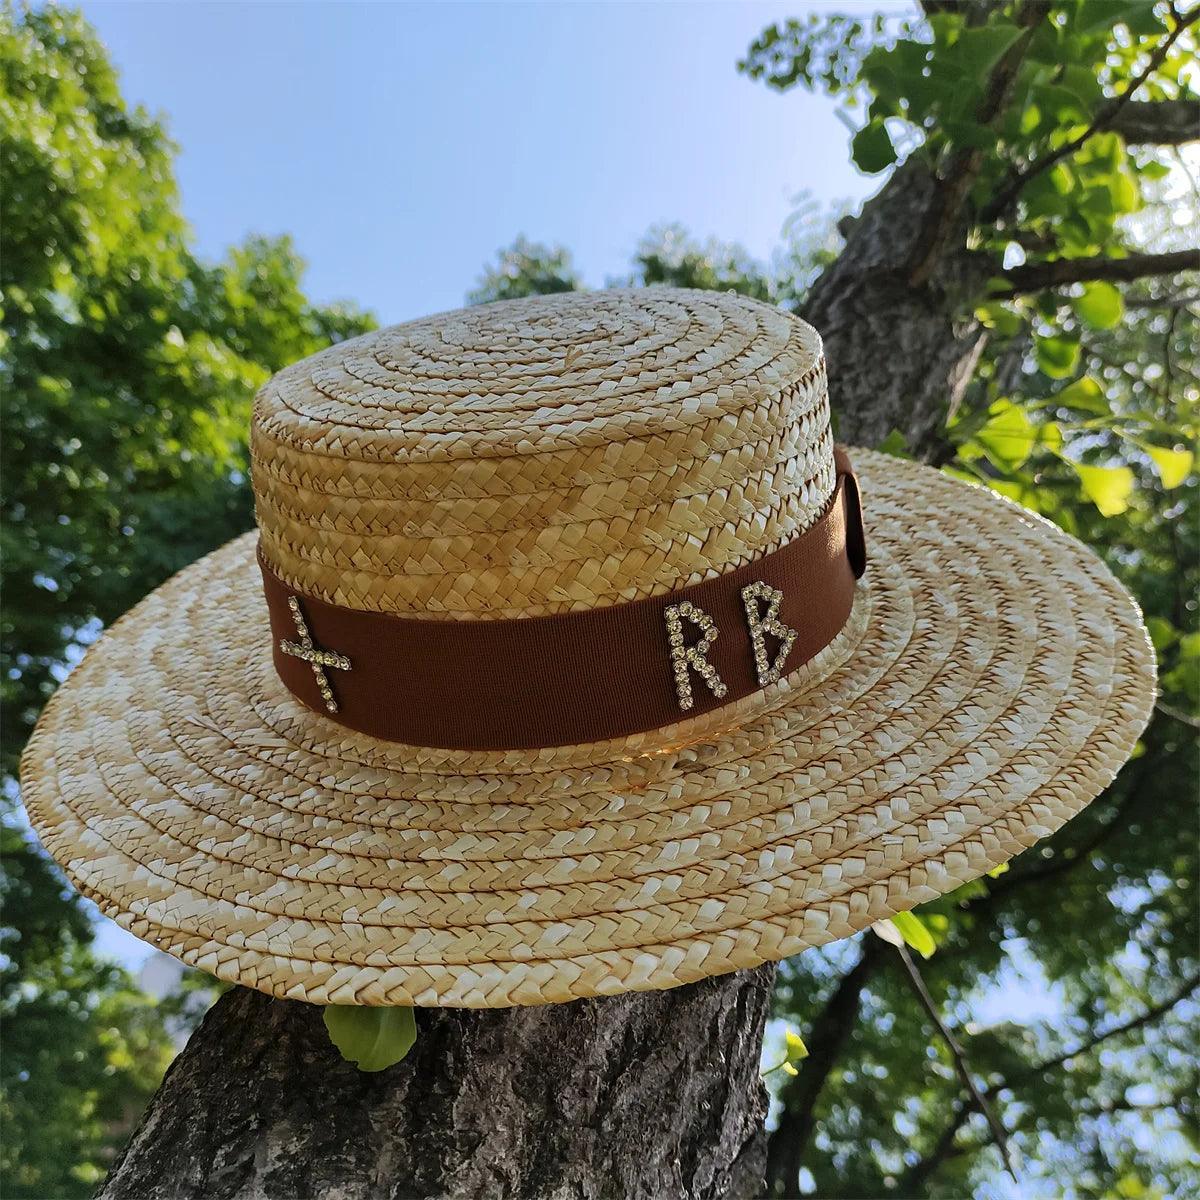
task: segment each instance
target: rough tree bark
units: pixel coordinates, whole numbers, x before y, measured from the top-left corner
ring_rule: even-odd
[[[407,1060],[378,1075],[362,1075],[330,1049],[317,1008],[237,989],[222,998],[190,1040],[98,1195],[103,1200],[407,1200],[414,1198],[548,1200],[655,1197],[689,1200],[747,1200],[761,1193],[766,1154],[764,1090],[757,1069],[775,969],[769,966],[677,989],[551,1007],[484,1012],[429,1009],[418,1014],[419,1040]],[[845,250],[816,284],[802,314],[823,332],[839,438],[874,445],[896,427],[917,451],[931,454],[948,406],[962,393],[982,345],[976,326],[955,316],[959,297],[978,292],[989,272],[952,237],[918,286],[909,277],[937,214],[938,187],[925,168],[913,163],[900,169],[848,227]]]
[[[801,315],[822,333],[828,366],[831,407],[837,417],[839,438],[856,444],[877,445],[896,429],[918,457],[934,457],[947,413],[959,404],[983,347],[983,335],[965,301],[979,296],[994,267],[984,256],[966,251],[966,222],[951,213],[945,219],[952,229],[939,231],[941,199],[938,184],[924,163],[914,158],[903,164],[857,218],[841,224],[847,243],[835,262],[821,275],[804,302]],[[913,283],[916,268],[935,236],[940,244],[922,282]]]
[[[318,1007],[236,988],[215,1005],[169,1072],[146,1116],[98,1195],[106,1200],[228,1200],[253,1197],[274,1200],[409,1200],[416,1197],[488,1198],[750,1197],[758,1194],[763,1172],[765,1095],[757,1070],[774,969],[762,968],[667,991],[542,1007],[505,1010],[418,1010],[418,1042],[404,1061],[381,1073],[363,1073],[341,1059],[329,1043]]]

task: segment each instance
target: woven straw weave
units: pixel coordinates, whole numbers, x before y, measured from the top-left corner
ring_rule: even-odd
[[[315,1002],[483,1006],[541,1003],[677,984],[775,959],[859,930],[980,875],[1057,828],[1105,787],[1130,752],[1154,701],[1153,657],[1135,605],[1091,551],[1003,499],[913,464],[856,449],[871,560],[847,627],[817,658],[776,685],[700,718],[617,741],[539,751],[477,753],[372,741],[302,707],[275,677],[251,534],[182,571],[108,631],[48,707],[25,756],[24,794],[34,827],[80,889],[129,930],[220,978]],[[524,301],[435,318],[363,337],[283,372],[259,396],[254,419],[255,488],[266,553],[293,585],[344,605],[473,619],[567,610],[670,589],[747,561],[813,523],[832,490],[832,455],[819,339],[805,325],[738,297],[658,290]]]
[[[567,611],[668,591],[739,566],[790,539],[820,516],[833,488],[834,474],[824,367],[815,331],[774,309],[729,295],[657,289],[557,296],[488,306],[413,322],[336,346],[279,374],[258,396],[252,442],[255,491],[265,553],[286,583],[336,604],[417,616],[498,618]]]

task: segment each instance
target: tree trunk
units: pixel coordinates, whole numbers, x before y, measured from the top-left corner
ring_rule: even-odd
[[[104,1200],[412,1200],[416,1198],[567,1200],[642,1197],[752,1198],[760,1193],[765,1153],[765,1092],[759,1077],[759,1055],[775,969],[765,967],[674,989],[559,1005],[501,1010],[418,1009],[418,1040],[406,1060],[381,1073],[364,1073],[341,1059],[328,1040],[319,1007],[234,988],[214,1006],[167,1075],[147,1114],[98,1194]]]
[[[846,245],[836,261],[822,273],[802,305],[801,315],[823,335],[828,370],[830,401],[840,440],[867,446],[878,446],[893,431],[899,431],[915,458],[937,457],[945,418],[959,403],[983,347],[983,336],[971,313],[993,268],[984,256],[967,251],[965,219],[948,215],[940,218],[941,190],[925,164],[910,158],[856,219],[845,223]],[[914,281],[916,266],[936,244],[932,264],[922,281]]]
[[[553,1006],[492,1011],[420,1010],[418,1042],[405,1061],[380,1074],[363,1074],[341,1060],[328,1042],[318,1008],[238,989],[222,998],[193,1036],[98,1195],[104,1200],[250,1200],[422,1200],[430,1197],[529,1200],[647,1197],[746,1200],[760,1194],[766,1154],[764,1091],[757,1068],[775,968],[768,966],[675,989]],[[840,439],[872,446],[897,428],[918,457],[936,455],[937,432],[968,380],[983,343],[964,300],[981,292],[988,271],[938,219],[939,189],[923,166],[905,164],[847,228],[847,246],[809,295],[802,312],[824,335],[832,399]],[[932,263],[914,283],[912,264],[924,258]]]

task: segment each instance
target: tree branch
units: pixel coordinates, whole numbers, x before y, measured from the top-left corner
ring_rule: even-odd
[[[1174,310],[1186,308],[1200,301],[1200,291],[1193,291],[1170,295],[1140,299],[1127,298],[1125,304],[1127,309],[1138,310]]]
[[[1068,1051],[1044,1060],[990,1086],[984,1091],[984,1097],[989,1100],[1023,1081],[1059,1067],[1070,1060],[1095,1049],[1104,1042],[1148,1025],[1168,1013],[1200,986],[1200,976],[1191,976],[1166,1000],[1149,1008],[1136,1017],[1112,1027],[1078,1044]],[[960,1098],[956,1103],[952,1118],[928,1154],[910,1168],[899,1188],[906,1195],[920,1193],[925,1182],[945,1160],[960,1152],[955,1149],[955,1139],[974,1109],[974,1104]]]
[[[884,944],[872,936],[864,939],[859,961],[843,976],[806,1036],[811,1053],[801,1064],[798,1075],[791,1079],[781,1095],[783,1107],[777,1128],[770,1134],[767,1151],[766,1190],[767,1195],[795,1195],[798,1175],[808,1143],[815,1129],[815,1110],[822,1091],[858,1019],[862,994],[869,980],[885,959]]]
[[[1135,93],[1162,64],[1174,43],[1190,25],[1200,18],[1200,8],[1177,21],[1176,25],[1151,52],[1146,65],[1122,93],[1101,106],[1090,124],[1082,133],[1022,169],[1014,167],[1001,191],[983,210],[979,217],[982,223],[994,222],[1007,210],[1030,180],[1076,152],[1095,134],[1110,128],[1131,102]]]
[[[1200,248],[1190,248],[1185,250],[1160,253],[1140,253],[1121,258],[1098,256],[1079,258],[1064,258],[1010,268],[999,276],[1009,286],[990,292],[991,299],[1010,299],[1020,295],[1079,282],[1100,280],[1128,282],[1149,276],[1171,274],[1200,267]]]
[[[1158,101],[1131,101],[1110,120],[1109,128],[1122,136],[1128,145],[1178,146],[1200,139],[1200,100],[1177,99]]]
[[[984,161],[983,149],[977,147],[962,148],[954,154],[944,174],[938,181],[937,191],[923,229],[916,239],[917,254],[912,262],[908,279],[910,286],[919,287],[932,275],[940,255],[956,223]],[[983,127],[991,126],[1009,96],[1020,66],[1037,25],[1046,18],[1048,11],[1043,5],[1028,2],[1020,11],[1018,21],[1024,27],[1022,33],[1000,58],[990,72],[982,100],[976,112],[976,120]]]
[[[987,1094],[992,1097],[1000,1091],[1024,1080],[1061,1066],[1070,1060],[1091,1051],[1113,1037],[1125,1034],[1146,1026],[1172,1010],[1200,986],[1200,975],[1193,975],[1184,981],[1176,991],[1159,1003],[1150,1007],[1137,1017],[1114,1026],[1085,1040],[1066,1052],[1054,1056],[1018,1073],[1012,1078],[989,1087]]]
[[[899,940],[895,947],[903,963],[912,987],[950,1052],[957,1072],[971,1099],[970,1106],[983,1114],[1008,1173],[1017,1184],[1021,1183],[1012,1162],[1006,1130],[975,1082],[962,1046],[943,1020],[906,945]]]

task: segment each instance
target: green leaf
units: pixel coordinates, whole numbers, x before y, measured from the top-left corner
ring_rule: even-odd
[[[895,457],[905,459],[910,459],[911,455],[904,435],[898,430],[893,428],[877,448],[879,452]]]
[[[865,172],[873,174],[882,171],[896,161],[897,155],[883,120],[875,118],[856,133],[852,141],[852,158],[856,165]]]
[[[1120,19],[1135,36],[1144,37],[1148,36],[1159,37],[1166,30],[1154,11],[1154,5],[1141,0],[1125,6],[1126,10]]]
[[[808,1058],[809,1052],[803,1040],[798,1033],[789,1028],[785,1033],[787,1060],[790,1064]]]
[[[361,1071],[373,1072],[386,1069],[404,1058],[416,1040],[416,1028],[412,1007],[373,1007],[350,1005],[330,1005],[324,1009],[324,1022],[332,1042],[346,1060],[356,1063]]]
[[[1064,126],[1075,120],[1086,120],[1088,113],[1077,96],[1068,89],[1058,84],[1038,85],[1031,89],[1030,95],[1032,102],[1037,104],[1048,124]]]
[[[1079,342],[1063,337],[1038,337],[1036,341],[1035,355],[1038,367],[1050,378],[1065,378],[1074,372],[1079,356]]]
[[[977,28],[964,28],[960,34],[952,49],[956,64],[971,78],[981,81],[1001,57],[1019,38],[1022,31],[1016,25],[1005,22]]]
[[[1150,635],[1154,648],[1160,654],[1170,646],[1176,639],[1177,633],[1172,623],[1160,616],[1153,616],[1146,617],[1146,628]]]
[[[1144,446],[1143,448],[1152,461],[1162,484],[1165,489],[1172,489],[1182,484],[1191,471],[1194,459],[1193,451],[1188,450]]]
[[[1109,183],[1110,198],[1114,210],[1117,214],[1138,211],[1143,203],[1141,193],[1129,171],[1122,169],[1111,172]]]
[[[983,448],[989,459],[998,466],[1010,471],[1018,468],[1030,457],[1036,441],[1035,428],[1023,408],[1009,400],[1001,399],[992,404],[989,409],[989,419],[976,434],[974,440]]]
[[[975,311],[976,317],[987,327],[994,330],[1003,338],[1010,338],[1019,333],[1025,322],[1021,314],[1008,305],[999,301],[978,307]]]
[[[1082,0],[1076,15],[1075,22],[1076,28],[1083,32],[1091,32],[1101,29],[1109,30],[1116,23],[1127,23],[1131,18],[1136,18],[1142,10],[1152,14],[1153,5],[1144,0]],[[1160,30],[1161,27],[1155,18],[1155,24]]]
[[[1111,407],[1100,384],[1092,377],[1084,377],[1073,382],[1054,397],[1055,403],[1071,408],[1104,416],[1111,414]]]
[[[1115,327],[1120,321],[1124,311],[1123,300],[1120,291],[1110,283],[1102,281],[1086,284],[1081,295],[1072,301],[1075,311],[1085,323],[1096,329],[1109,329]]]
[[[1132,470],[1127,467],[1111,467],[1089,466],[1073,463],[1074,468],[1080,480],[1083,491],[1104,516],[1115,516],[1127,510],[1129,497],[1133,491],[1135,479]]]
[[[932,936],[921,919],[911,912],[903,912],[892,918],[891,923],[907,944],[924,958],[929,959],[937,948]]]

